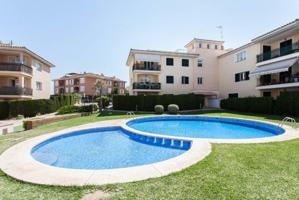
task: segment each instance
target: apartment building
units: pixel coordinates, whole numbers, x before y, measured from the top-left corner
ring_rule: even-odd
[[[288,91],[299,90],[299,18],[289,23],[266,33],[251,40],[249,43],[235,49],[224,49],[224,41],[219,41],[194,38],[185,46],[186,52],[175,52],[131,49],[128,57],[127,64],[129,68],[130,85],[129,92],[134,95],[143,94],[173,94],[196,93],[205,95],[208,99],[235,97],[260,96],[271,96],[275,98],[283,91]]]
[[[4,43],[0,42],[0,100],[25,99],[48,99],[50,96],[50,86],[51,80],[50,75],[51,69],[55,65],[25,47],[13,45],[12,43]]]
[[[97,81],[97,80],[101,80],[102,86],[102,95],[107,95],[112,93],[123,94],[125,93],[125,81],[119,79],[115,77],[110,77],[102,75],[104,74],[84,73],[68,73],[62,77],[54,80],[54,93],[57,94],[80,93],[82,96],[93,97],[99,95],[99,91],[97,91],[95,85]]]

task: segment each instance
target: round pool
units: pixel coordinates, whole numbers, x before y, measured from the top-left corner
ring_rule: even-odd
[[[123,168],[148,164],[163,161],[177,156],[187,151],[191,145],[191,141],[184,141],[174,140],[169,142],[162,138],[144,136],[135,134],[118,127],[109,127],[105,128],[96,128],[76,131],[51,138],[33,147],[31,151],[33,158],[42,163],[53,166],[65,168],[80,169],[104,169]]]
[[[266,123],[254,121],[238,119],[217,117],[186,116],[163,116],[159,117],[150,117],[135,119],[128,122],[125,124],[129,127],[144,132],[157,134],[174,136],[196,138],[223,139],[248,139],[270,137],[279,135],[284,133],[284,129],[274,125]]]

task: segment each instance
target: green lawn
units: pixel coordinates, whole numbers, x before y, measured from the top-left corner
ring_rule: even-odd
[[[61,199],[66,200],[75,199],[79,199],[86,193],[99,189],[112,192],[111,199],[299,199],[299,140],[295,140],[285,142],[262,144],[214,144],[212,152],[206,159],[182,171],[160,178],[151,179],[132,183],[101,186],[71,187],[60,187],[35,185],[21,182],[8,177],[0,170],[0,199],[11,199],[15,200],[20,199]],[[125,118],[127,115],[116,114],[112,115],[108,114],[104,114],[100,116],[95,115],[63,121],[39,127],[30,131],[23,132],[2,136],[0,136],[0,153],[9,147],[14,144],[34,136],[51,132],[65,128],[91,122],[120,118]],[[282,117],[274,116],[252,115],[246,114],[223,112],[211,112],[207,113],[192,113],[204,115],[238,117],[263,120],[275,122],[279,122]]]

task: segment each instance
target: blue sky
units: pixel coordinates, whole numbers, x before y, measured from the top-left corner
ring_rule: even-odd
[[[52,62],[57,66],[52,72],[52,79],[59,77],[68,72],[85,72],[103,73],[107,75],[114,75],[128,81],[128,69],[125,64],[130,48],[169,50],[181,49],[194,37],[209,39],[220,39],[220,34],[216,26],[222,25],[224,29],[225,48],[237,47],[246,43],[251,39],[272,29],[298,18],[299,0],[253,0],[247,1],[225,0],[153,0],[149,1],[139,0],[87,0],[45,0],[41,1],[35,0],[0,0],[1,9],[0,16],[0,40],[7,42],[11,40],[16,44],[25,46]]]

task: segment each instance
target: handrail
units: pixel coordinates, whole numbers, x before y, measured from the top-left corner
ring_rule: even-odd
[[[145,89],[160,90],[161,88],[161,83],[154,83],[150,82],[146,83],[147,82],[134,82],[133,85],[133,89]]]
[[[32,75],[32,68],[24,64],[20,63],[5,63],[1,62],[0,65],[0,71],[18,71],[26,73]]]
[[[135,113],[132,111],[130,111],[126,113],[129,117],[135,117]]]
[[[257,55],[257,63],[272,59],[283,56],[298,52],[299,52],[299,42],[297,42],[293,43],[288,47],[278,48],[271,51],[262,53]]]
[[[279,124],[280,127],[284,127],[282,126],[286,124],[284,123],[290,123],[292,128],[297,129],[296,127],[296,123],[297,123],[295,119],[290,117],[286,117],[284,118],[283,118],[281,122]]]

